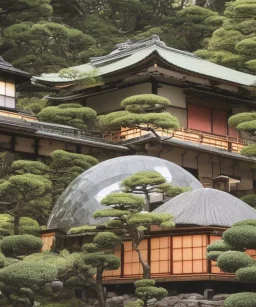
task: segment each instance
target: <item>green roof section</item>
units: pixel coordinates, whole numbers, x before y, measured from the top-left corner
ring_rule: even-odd
[[[129,41],[117,45],[115,50],[108,55],[99,57],[91,58],[90,63],[72,67],[74,69],[81,73],[90,73],[95,70],[97,76],[104,76],[109,74],[116,73],[121,70],[127,69],[150,57],[154,56],[161,59],[164,62],[171,67],[197,75],[208,78],[211,78],[226,82],[249,87],[256,87],[256,76],[237,71],[208,61],[202,59],[194,54],[168,47],[160,39],[157,35],[154,35],[148,39],[136,42]],[[52,73],[50,74],[42,74],[42,76],[35,76],[31,79],[38,83],[46,83],[50,84],[61,83],[69,83],[73,80],[60,77],[58,73]]]

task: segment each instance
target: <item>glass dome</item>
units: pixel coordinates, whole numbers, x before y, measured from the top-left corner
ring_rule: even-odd
[[[60,197],[55,205],[49,218],[47,228],[58,228],[66,231],[75,226],[89,225],[101,223],[103,219],[95,220],[92,216],[95,210],[106,208],[99,203],[107,194],[119,191],[119,183],[127,177],[137,172],[153,170],[162,174],[168,182],[175,186],[185,187],[189,187],[193,189],[197,189],[202,188],[201,183],[192,175],[181,167],[169,161],[158,158],[146,156],[139,156],[128,156],[120,157],[104,161],[86,171],[76,178],[67,188]]]

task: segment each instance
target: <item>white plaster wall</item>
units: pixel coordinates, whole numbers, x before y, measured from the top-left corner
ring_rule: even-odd
[[[150,94],[151,92],[151,83],[145,83],[130,87],[122,89],[121,89],[103,94],[97,95],[98,96],[88,97],[86,100],[86,105],[91,108],[92,108],[99,114],[112,111],[117,110],[121,108],[120,104],[122,100],[128,97],[133,95],[144,94]]]
[[[186,129],[187,129],[187,110],[185,109],[177,108],[173,107],[170,107],[166,110],[169,112],[173,115],[178,118],[180,125],[180,127],[182,127]]]
[[[181,88],[167,85],[161,84],[161,88],[158,88],[158,95],[162,96],[170,100],[172,106],[176,106],[182,108],[186,108],[186,96],[183,92],[183,89]]]

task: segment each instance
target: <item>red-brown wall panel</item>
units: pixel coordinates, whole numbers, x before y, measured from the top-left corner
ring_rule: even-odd
[[[211,109],[203,107],[192,105],[188,105],[188,128],[205,132],[207,132],[211,133]]]
[[[225,111],[217,110],[212,110],[212,127],[213,131],[212,132],[213,134],[226,136],[227,134],[227,114]]]

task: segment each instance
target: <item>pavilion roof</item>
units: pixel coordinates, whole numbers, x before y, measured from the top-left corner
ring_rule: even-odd
[[[122,44],[116,45],[117,49],[108,55],[92,58],[89,63],[73,67],[72,68],[83,74],[90,73],[95,71],[95,75],[104,76],[134,67],[143,61],[154,58],[158,59],[168,66],[172,69],[188,72],[188,73],[239,85],[244,86],[256,86],[256,76],[237,71],[208,61],[202,59],[194,54],[168,47],[161,41],[157,35],[153,35],[151,38],[136,42],[128,41]],[[69,83],[76,80],[60,77],[58,73],[51,73],[49,74],[43,74],[39,77],[33,77],[33,80],[39,83],[46,83],[50,84],[63,83]]]
[[[153,212],[169,213],[174,216],[176,224],[190,224],[204,226],[216,226],[229,227],[237,222],[249,219],[256,219],[256,210],[251,207],[241,200],[225,192],[219,190],[208,188],[202,188],[189,191],[181,194],[173,198],[157,208]]]
[[[15,78],[16,76],[20,77],[25,78],[28,80],[30,80],[31,75],[30,74],[26,72],[21,70],[14,67],[8,62],[6,62],[0,55],[0,73],[8,73],[6,74],[11,75]]]

